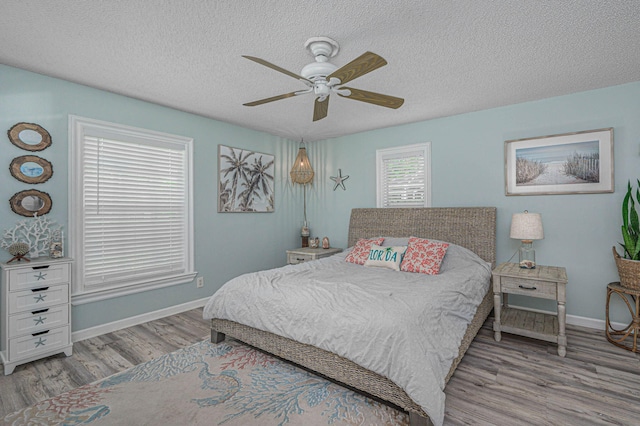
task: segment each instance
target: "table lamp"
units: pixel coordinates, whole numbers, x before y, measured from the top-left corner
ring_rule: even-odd
[[[521,240],[521,246],[519,249],[519,266],[522,268],[532,269],[536,267],[535,256],[535,251],[533,247],[533,240],[543,239],[544,235],[541,214],[537,213],[529,213],[526,209],[523,213],[516,213],[512,215],[510,234],[510,238]]]

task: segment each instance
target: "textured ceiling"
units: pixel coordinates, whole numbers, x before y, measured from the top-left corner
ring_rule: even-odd
[[[317,140],[379,128],[636,81],[640,81],[640,5],[638,0],[326,0],[314,1],[292,0],[112,0],[108,1],[44,0],[2,0],[0,7],[0,63],[75,82],[293,139]],[[405,98],[404,106],[395,110],[332,96],[327,119],[312,123],[313,99],[309,94],[254,107],[244,107],[243,103],[306,88],[301,82],[241,57],[245,55],[257,56],[297,74],[312,58],[303,46],[308,37],[329,36],[340,44],[340,53],[331,61],[340,67],[369,49],[388,60],[388,65],[349,83],[352,87]]]

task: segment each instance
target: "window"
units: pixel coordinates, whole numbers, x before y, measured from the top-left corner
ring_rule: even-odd
[[[192,139],[74,116],[69,116],[70,149],[70,195],[69,218],[71,255],[74,259],[73,304],[79,304],[191,281],[195,276],[193,261],[192,157]]]
[[[377,207],[427,207],[431,206],[430,175],[430,143],[421,144],[377,150],[376,155],[377,185]]]

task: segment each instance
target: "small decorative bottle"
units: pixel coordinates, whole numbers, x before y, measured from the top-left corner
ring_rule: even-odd
[[[63,232],[60,230],[52,233],[50,241],[49,250],[49,256],[52,258],[60,258],[64,256],[63,239]]]
[[[325,236],[322,240],[322,245],[323,249],[327,249],[330,248],[329,238]]]

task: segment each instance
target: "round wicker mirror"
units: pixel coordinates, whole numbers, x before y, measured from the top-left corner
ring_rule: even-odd
[[[53,171],[51,163],[47,160],[37,156],[31,155],[27,155],[14,158],[10,165],[10,172],[13,177],[23,182],[30,184],[36,184],[45,182],[52,177]]]
[[[9,140],[15,145],[22,149],[29,151],[40,151],[45,149],[50,146],[52,142],[50,134],[42,127],[38,124],[21,122],[14,125],[8,132]]]
[[[36,212],[40,216],[49,213],[52,206],[52,201],[48,193],[36,190],[24,190],[13,195],[9,201],[12,210],[17,214],[28,217],[33,217]]]

